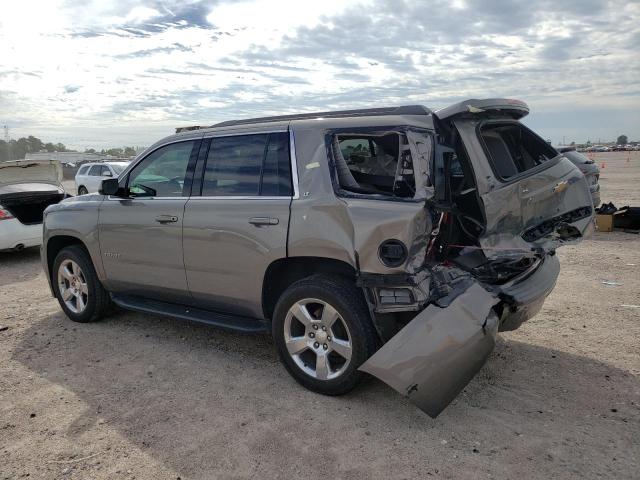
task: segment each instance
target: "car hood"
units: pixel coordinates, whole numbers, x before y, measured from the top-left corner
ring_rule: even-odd
[[[0,187],[17,184],[26,183],[46,183],[58,186],[62,184],[63,173],[62,168],[59,162],[55,160],[16,160],[0,163]]]

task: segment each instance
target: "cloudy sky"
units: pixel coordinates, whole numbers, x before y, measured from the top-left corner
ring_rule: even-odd
[[[0,12],[0,125],[9,124],[12,138],[30,134],[79,148],[148,144],[181,125],[210,124],[227,119],[292,112],[422,103],[435,109],[467,98],[514,97],[528,101],[533,112],[525,122],[554,142],[611,140],[621,133],[640,141],[640,1],[592,0],[362,0],[252,0],[248,1],[60,0],[4,0]]]

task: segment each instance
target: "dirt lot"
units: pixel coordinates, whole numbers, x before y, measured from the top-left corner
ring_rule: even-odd
[[[518,331],[503,334],[488,363],[453,404],[434,421],[386,386],[372,379],[348,396],[327,399],[300,388],[278,363],[270,338],[244,336],[188,323],[124,312],[97,324],[73,324],[65,318],[48,291],[36,251],[0,255],[0,324],[9,328],[0,332],[0,479],[35,478],[119,479],[280,478],[638,478],[640,447],[640,309],[625,305],[640,305],[640,235],[598,232],[591,240],[559,250],[563,273],[542,312]],[[604,201],[640,206],[640,152],[597,155],[597,163],[606,162],[601,179]],[[603,280],[619,282],[622,286],[605,286]]]

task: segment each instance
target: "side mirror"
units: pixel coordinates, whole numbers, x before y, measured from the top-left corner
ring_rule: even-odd
[[[102,181],[100,186],[99,193],[103,195],[110,195],[114,196],[118,194],[119,190],[119,184],[117,178],[113,178],[109,179],[106,179]]]

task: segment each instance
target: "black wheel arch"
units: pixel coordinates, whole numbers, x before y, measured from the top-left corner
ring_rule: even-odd
[[[356,269],[352,265],[340,260],[329,258],[304,256],[306,257],[288,257],[279,259],[271,263],[265,272],[263,280],[262,297],[263,314],[266,319],[271,319],[279,298],[289,286],[302,279],[319,274],[334,275],[350,279],[355,283],[357,275]]]

